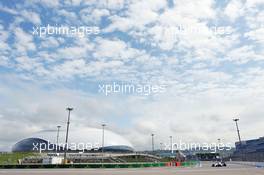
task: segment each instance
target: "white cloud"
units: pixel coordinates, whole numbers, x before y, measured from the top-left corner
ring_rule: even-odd
[[[100,9],[94,9],[92,13],[92,18],[96,21],[100,22],[100,21],[103,16],[107,16],[110,15],[109,11],[106,9],[98,10]]]
[[[54,37],[45,37],[41,43],[41,47],[48,48],[55,48],[59,46],[60,46],[60,42]]]
[[[79,6],[82,2],[84,0],[65,0],[64,3],[69,6]]]
[[[255,8],[259,6],[264,4],[263,0],[246,0],[246,6],[249,8]]]
[[[20,56],[22,57],[18,57],[14,60],[16,60],[18,69],[21,69],[27,71],[33,71],[39,67],[40,65],[40,63],[37,63],[36,60],[29,58],[25,56]]]
[[[236,19],[244,14],[245,10],[244,3],[240,0],[233,0],[229,2],[226,7],[224,11],[225,15],[229,17],[232,21],[236,20]]]
[[[83,22],[87,24],[93,23],[98,24],[100,24],[101,20],[101,18],[105,16],[109,16],[110,14],[109,10],[107,9],[97,9],[86,8],[82,9],[79,13],[81,17],[82,21]]]
[[[127,30],[131,29],[131,28],[143,30],[145,27],[145,25],[149,24],[156,21],[158,16],[159,10],[160,10],[164,9],[167,5],[166,1],[158,0],[156,0],[152,1],[148,0],[146,1],[134,1],[130,4],[128,9],[124,17],[116,16],[111,17],[112,23],[105,31],[110,32],[116,30],[127,32]],[[141,14],[144,13],[144,15]]]
[[[3,29],[5,28],[0,24],[0,38],[1,36],[0,45],[0,55],[1,53],[0,65],[8,65],[8,57],[7,57],[9,54],[10,48],[8,44],[7,43],[8,37],[9,39],[9,33]]]
[[[37,24],[37,25],[41,24],[41,20],[39,14],[36,13],[32,11],[24,10],[20,13],[27,21],[31,21],[33,24]]]
[[[30,50],[35,50],[36,48],[34,41],[33,43],[33,39],[32,35],[29,34],[24,31],[20,28],[17,28],[14,30],[15,36],[16,41],[14,45],[17,50],[17,51],[22,52],[26,52]]]
[[[227,54],[227,60],[229,60],[233,62],[238,64],[242,64],[246,63],[250,61],[254,61],[263,60],[263,58],[262,56],[257,54],[252,46],[248,45],[243,46],[232,50]]]
[[[62,9],[60,10],[58,10],[57,13],[59,16],[63,16],[63,20],[68,21],[72,24],[75,24],[78,20],[78,18],[75,12],[69,11]]]
[[[18,11],[15,10],[7,7],[0,6],[0,11],[1,11],[12,14],[13,15],[17,16],[21,16],[27,21],[29,21],[33,23],[33,24],[37,24],[37,25],[41,24],[41,20],[39,14],[33,11],[27,10],[21,10],[19,14]]]
[[[97,0],[95,4],[98,8],[106,8],[112,10],[119,10],[125,7],[125,4],[126,0],[102,0],[100,1],[98,2]]]
[[[264,44],[264,26],[263,28],[259,28],[255,30],[253,30],[249,32],[245,33],[245,36],[251,39],[252,40],[256,41],[258,44]]]
[[[0,56],[0,66],[8,66],[9,62],[9,61],[8,57],[4,56]]]
[[[174,0],[175,9],[176,13],[180,14],[183,16],[200,19],[207,19],[214,18],[215,16],[215,10],[213,9],[214,3],[214,1],[212,0],[202,0],[198,1],[188,0]]]
[[[53,74],[49,76],[59,78],[70,78],[75,75],[75,74],[80,75],[83,73],[84,73],[86,65],[85,61],[82,59],[79,59],[75,60],[67,61],[62,64],[58,66],[54,67]]]
[[[74,47],[70,47],[60,48],[58,49],[57,52],[58,59],[72,59],[85,58],[87,55],[88,57],[87,53],[87,49],[86,47],[72,46]]]
[[[0,11],[1,11],[12,14],[12,15],[16,15],[19,13],[15,10],[7,7],[5,7],[1,5],[0,6]]]
[[[113,59],[117,59],[122,58],[120,54],[126,49],[127,49],[126,43],[120,40],[111,40],[101,39],[97,39],[97,45],[96,52],[94,54],[95,57],[101,58],[108,57]]]
[[[117,39],[109,39],[97,38],[96,41],[96,46],[94,50],[93,56],[97,59],[100,60],[121,60],[125,62],[127,62],[135,60],[139,57],[147,54],[142,50],[136,49],[131,47],[129,44],[124,42],[124,41]]]
[[[40,4],[44,5],[50,8],[55,7],[59,7],[60,3],[60,1],[58,0],[38,0]]]
[[[259,11],[255,11],[255,13],[247,14],[245,18],[247,23],[247,26],[251,29],[256,29],[254,30],[261,28],[263,28],[263,24],[264,12],[260,10]]]

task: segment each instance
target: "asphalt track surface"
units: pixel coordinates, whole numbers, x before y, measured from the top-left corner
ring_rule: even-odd
[[[138,168],[130,169],[132,168],[126,169],[24,169],[18,170],[20,169],[14,169],[0,170],[0,175],[264,175],[264,168],[257,168],[250,166],[232,165],[230,164],[226,167],[212,167],[207,163],[203,163],[202,167],[188,168],[171,167],[153,168]]]

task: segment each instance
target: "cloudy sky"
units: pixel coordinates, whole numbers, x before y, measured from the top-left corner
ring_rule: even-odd
[[[171,134],[175,140],[182,140],[188,142],[216,142],[217,138],[233,143],[237,140],[233,118],[238,117],[243,140],[263,136],[264,114],[264,0],[101,0],[24,0],[0,0],[0,150],[8,150],[13,143],[38,131],[56,129],[57,124],[65,127],[67,114],[65,109],[68,105],[74,107],[70,128],[95,127],[99,128],[101,123],[106,123],[108,129],[125,136],[138,150],[150,149],[151,133],[155,133],[156,146],[161,142],[168,142]],[[114,82],[137,85],[166,85],[166,91],[162,93],[152,93],[148,95],[134,93],[130,94],[118,93],[107,95],[99,92],[99,85],[110,84]],[[53,26],[79,27],[86,26],[99,29],[99,33],[89,33],[84,36],[75,35],[49,34],[42,36],[36,35],[34,28]]]

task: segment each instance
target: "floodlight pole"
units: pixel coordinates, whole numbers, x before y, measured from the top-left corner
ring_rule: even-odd
[[[170,139],[171,152],[173,155],[173,145],[172,138],[173,140],[172,136],[169,137]]]
[[[238,134],[239,143],[241,144],[241,138],[239,129],[238,124],[239,119],[237,118],[232,120],[236,123],[237,134]]]
[[[220,152],[221,154],[220,149],[221,139],[220,138],[216,139],[218,140],[218,145],[217,149],[218,149],[219,156],[221,159]]]
[[[61,126],[59,124],[57,127],[57,134],[56,147],[56,153],[58,148],[59,142],[59,134]]]
[[[160,149],[162,152],[163,148],[163,144],[164,143],[160,142]]]
[[[153,133],[151,134],[152,140],[152,151],[154,154],[154,134]]]
[[[104,154],[104,131],[106,124],[102,124],[101,127],[102,125],[102,146],[101,150],[102,154],[102,164],[103,162],[104,156],[103,158]]]
[[[220,138],[216,139],[218,140],[218,150],[219,152],[219,148],[221,143],[221,139]]]
[[[65,109],[68,110],[68,116],[67,125],[66,136],[64,150],[64,164],[68,163],[67,162],[66,157],[68,146],[67,147],[68,143],[68,137],[69,129],[70,121],[70,117],[71,111],[74,109],[69,107]]]

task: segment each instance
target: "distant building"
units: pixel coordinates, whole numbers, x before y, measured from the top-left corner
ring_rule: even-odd
[[[233,160],[244,161],[260,161],[260,162],[264,161],[264,137],[260,137],[262,138],[256,139],[248,140],[240,142],[236,142],[236,149],[233,154],[232,157]]]
[[[178,150],[173,150],[173,152],[170,150],[155,150],[154,152],[152,151],[145,151],[145,153],[150,154],[152,154],[158,156],[162,158],[169,158],[174,159],[179,161],[183,161],[186,160],[186,156],[182,151]]]
[[[68,152],[73,152],[77,153],[80,152],[103,152],[101,151],[108,152],[134,152],[133,147],[131,143],[123,137],[111,131],[107,130],[104,131],[104,145],[102,149],[102,129],[92,128],[78,128],[80,129],[70,131],[69,134],[68,148]],[[27,138],[22,139],[15,144],[14,144],[12,148],[12,152],[63,152],[65,147],[65,131],[61,131],[59,139],[57,144],[57,130],[48,130],[46,131],[42,131],[35,134]]]
[[[218,153],[196,153],[197,159],[201,161],[212,161],[216,160],[220,158],[220,154]]]

